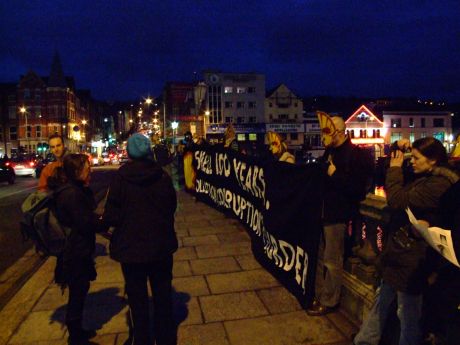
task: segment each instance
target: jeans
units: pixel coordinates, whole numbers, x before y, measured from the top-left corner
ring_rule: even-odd
[[[126,289],[133,327],[133,336],[135,345],[146,345],[152,343],[150,335],[149,307],[147,283],[147,279],[150,283],[153,297],[154,315],[154,332],[157,345],[176,345],[176,339],[172,307],[172,269],[173,261],[172,254],[165,259],[147,263],[121,263],[126,285]]]
[[[324,251],[323,258],[324,266],[326,269],[322,286],[318,299],[321,304],[328,307],[334,307],[339,303],[342,284],[343,256],[344,254],[344,238],[347,225],[346,223],[338,223],[334,224],[327,224],[323,226],[324,242]]]
[[[401,327],[399,345],[419,345],[421,341],[421,330],[420,323],[422,311],[422,295],[412,295],[402,292],[397,291],[383,281],[377,292],[376,299],[367,317],[364,321],[359,331],[354,340],[354,345],[378,345],[390,310],[390,307],[395,298],[397,298],[397,315],[400,321]]]

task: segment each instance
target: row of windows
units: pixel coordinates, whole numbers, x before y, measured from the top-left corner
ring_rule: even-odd
[[[240,109],[244,109],[246,106],[246,102],[239,101],[237,102],[236,103],[236,108]],[[256,102],[247,102],[247,108],[251,109],[255,109],[257,107]],[[224,105],[225,105],[225,108],[233,108],[234,104],[234,102],[230,101],[226,101]]]
[[[257,118],[255,116],[251,116],[247,118],[243,117],[236,117],[236,123],[255,123],[257,122]],[[225,117],[225,123],[234,123],[234,118],[232,117]]]
[[[392,143],[398,140],[404,139],[403,138],[403,136],[401,132],[393,132],[392,131],[390,140]],[[431,135],[436,139],[437,139],[442,142],[444,142],[445,138],[445,133],[443,132],[435,132]],[[415,133],[411,132],[409,135],[409,139],[411,143],[415,140]],[[426,132],[422,132],[421,134],[420,132],[420,138],[424,138],[428,136]]]
[[[276,103],[276,106],[279,108],[288,108],[290,105],[290,103]],[[269,102],[268,105],[271,109],[273,106],[273,102]],[[293,103],[294,107],[298,107],[298,103],[296,102]]]
[[[42,126],[38,125],[33,127],[35,127],[35,136],[32,136],[33,132],[32,131],[32,127],[34,126],[27,126],[26,130],[26,134],[27,138],[31,138],[33,137],[38,138],[42,137]],[[9,128],[9,140],[17,140],[18,138],[18,131],[16,126],[12,126],[10,127]],[[3,131],[1,126],[0,129],[0,141],[3,140]],[[54,132],[58,132],[58,126],[54,126]]]
[[[238,86],[238,87],[229,86],[225,86],[224,89],[224,93],[227,94],[231,94],[235,92],[235,93],[240,94],[250,93],[251,94],[256,92],[256,88],[254,87],[242,87]]]
[[[289,115],[290,114],[280,114],[276,117],[273,116],[273,114],[269,114],[269,119],[272,120],[275,118],[276,120],[276,118],[282,120],[288,120],[290,118]],[[296,119],[298,118],[298,114],[294,114],[293,118]]]
[[[443,118],[434,118],[433,121],[433,127],[438,128],[443,127],[445,126],[445,122]],[[401,128],[402,126],[402,119],[400,118],[394,118],[396,119],[391,119],[391,127],[394,128]],[[413,128],[416,127],[415,122],[413,117],[409,118],[409,127]],[[420,127],[425,129],[426,125],[426,119],[424,118],[420,118]]]
[[[359,137],[360,138],[366,138],[370,137],[375,138],[380,138],[380,130],[378,129],[374,129],[372,130],[372,134],[369,133],[368,130],[363,129],[359,130],[359,136],[358,136],[357,130],[355,130],[351,129],[346,131],[348,135],[350,135],[351,138]]]

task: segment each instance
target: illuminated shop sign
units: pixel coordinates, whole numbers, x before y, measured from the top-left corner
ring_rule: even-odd
[[[280,133],[301,133],[305,132],[305,128],[304,124],[300,123],[269,123],[271,124],[266,124],[266,132],[270,131]]]

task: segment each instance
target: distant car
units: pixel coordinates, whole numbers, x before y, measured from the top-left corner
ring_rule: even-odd
[[[129,159],[127,155],[123,154],[120,157],[119,155],[119,160],[120,164],[123,164],[129,161]]]
[[[14,184],[16,175],[14,169],[11,167],[10,162],[0,162],[0,182],[7,182],[10,184]]]
[[[41,173],[44,167],[48,164],[55,161],[56,159],[53,157],[55,156],[52,156],[48,158],[41,158],[37,159],[36,163],[35,172],[35,176],[37,179],[40,178]]]
[[[94,155],[90,157],[90,164],[93,166],[97,166],[104,165],[104,162],[102,158]]]
[[[35,158],[26,156],[19,156],[21,157],[16,157],[11,159],[9,162],[10,166],[14,169],[16,176],[29,176],[36,177],[36,169],[38,162]]]
[[[120,159],[118,154],[111,153],[110,155],[109,153],[110,163],[111,164],[117,165],[120,164]]]

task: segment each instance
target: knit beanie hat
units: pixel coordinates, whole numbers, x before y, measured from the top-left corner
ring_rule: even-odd
[[[138,133],[135,133],[128,138],[127,147],[128,156],[133,159],[142,159],[147,158],[152,156],[151,143],[150,139],[143,135]]]

